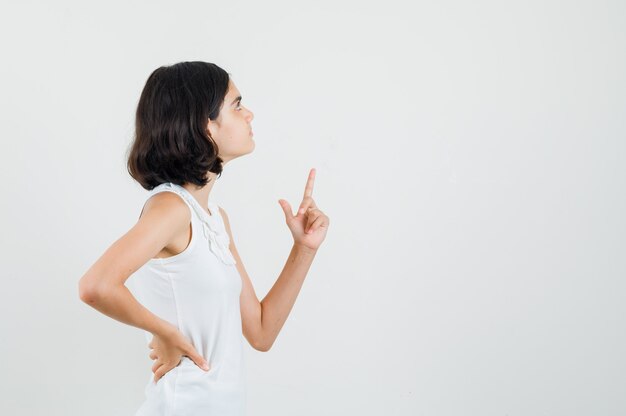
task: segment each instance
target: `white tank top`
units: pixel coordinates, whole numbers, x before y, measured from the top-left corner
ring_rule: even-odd
[[[243,347],[244,341],[240,311],[241,278],[236,267],[236,262],[229,249],[230,239],[217,205],[209,200],[210,215],[186,189],[173,183],[163,183],[151,190],[148,198],[159,192],[167,191],[176,193],[186,202],[191,211],[192,236],[188,247],[179,254],[164,258],[152,258],[126,280],[126,285],[138,301],[154,314],[178,327],[210,365],[210,370],[206,371],[197,366],[189,357],[183,356],[179,365],[154,382],[154,374],[150,371],[148,383],[145,388],[145,399],[135,416],[219,415],[226,416],[245,414],[246,394]],[[144,330],[146,342],[150,342],[154,335]]]

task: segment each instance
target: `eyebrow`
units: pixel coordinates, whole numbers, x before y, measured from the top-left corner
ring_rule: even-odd
[[[235,104],[236,102],[241,100],[242,98],[242,96],[239,96],[235,98],[231,103],[231,105]]]

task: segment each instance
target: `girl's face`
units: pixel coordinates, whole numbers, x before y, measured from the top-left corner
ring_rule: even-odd
[[[254,116],[250,110],[241,105],[241,95],[231,79],[229,83],[229,88],[217,120],[209,120],[207,127],[209,131],[210,135],[217,144],[219,148],[219,157],[223,159],[224,163],[235,158],[252,152],[256,146],[252,135],[251,122]]]

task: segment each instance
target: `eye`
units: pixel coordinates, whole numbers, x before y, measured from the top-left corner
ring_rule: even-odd
[[[238,101],[236,109],[239,110],[241,109],[241,101]]]

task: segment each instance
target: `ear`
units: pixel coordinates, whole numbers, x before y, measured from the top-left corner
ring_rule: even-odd
[[[217,120],[212,120],[208,119],[206,129],[208,132],[209,136],[213,138],[217,137],[219,128],[219,121]]]

